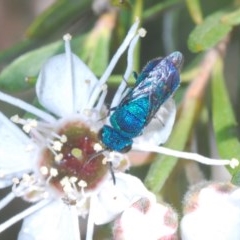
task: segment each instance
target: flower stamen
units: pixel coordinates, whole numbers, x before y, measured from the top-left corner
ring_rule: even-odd
[[[102,108],[104,104],[105,99],[107,95],[107,86],[105,83],[102,87],[102,91],[97,103],[96,107],[94,108],[98,111],[100,111]]]
[[[77,178],[73,177],[68,178],[70,177],[65,176],[60,182],[61,186],[62,184],[64,194],[67,195],[63,198],[69,201],[67,202],[77,202],[78,196],[79,196],[79,192],[76,185]]]
[[[128,32],[128,33],[123,42],[111,60],[107,68],[103,74],[95,88],[87,105],[88,110],[89,109],[92,109],[96,102],[99,97],[99,95],[101,92],[101,87],[108,79],[112,72],[112,71],[116,64],[119,59],[129,45],[129,44],[132,40],[132,39],[135,35],[139,24],[139,20],[136,20],[135,22]]]
[[[84,188],[88,187],[87,186],[87,182],[83,180],[80,180],[78,183],[78,185],[81,189],[81,193],[84,197],[85,193]]]
[[[49,172],[48,168],[45,166],[41,166],[40,169],[40,173],[43,175],[47,175]]]
[[[136,35],[131,41],[128,49],[127,56],[127,67],[125,72],[123,76],[124,81],[122,81],[117,90],[112,101],[110,108],[113,108],[118,105],[125,93],[125,91],[127,91],[130,89],[126,89],[127,83],[127,81],[132,73],[133,69],[133,63],[134,59],[133,58],[134,54],[134,50],[138,41],[140,37],[144,37],[145,35],[143,34],[144,30],[146,35],[146,30],[142,28],[140,29],[139,29]]]
[[[60,141],[48,139],[48,141],[51,145],[51,148],[56,151],[61,151],[63,145]]]
[[[30,207],[11,218],[1,224],[0,225],[0,233],[7,229],[8,228],[13,225],[17,222],[23,219],[33,213],[37,211],[50,203],[53,200],[43,200],[38,203]]]
[[[32,105],[25,102],[17,98],[11,96],[4,93],[0,92],[0,100],[3,100],[1,101],[6,102],[12,105],[20,108],[26,111],[27,112],[29,112],[42,119],[46,121],[47,122],[51,123],[56,121],[56,119],[51,115],[46,112],[43,111],[37,108]]]
[[[59,139],[60,142],[62,143],[66,143],[67,141],[67,136],[63,134],[64,135],[60,135],[55,132],[51,132],[51,135],[56,138]]]
[[[191,160],[199,162],[203,164],[210,165],[228,165],[232,168],[234,168],[239,165],[239,160],[238,160],[234,158],[230,160],[228,159],[215,159],[206,157],[196,153],[186,152],[179,151],[160,146],[149,145],[143,144],[145,145],[137,144],[133,144],[133,150],[137,150],[154,152],[163,154],[175,157],[180,158]]]
[[[0,204],[0,211],[2,209],[6,206],[15,198],[15,194],[12,192],[10,192],[10,193],[5,196],[5,197],[1,199]]]
[[[27,133],[31,133],[30,132],[32,129],[37,127],[38,123],[35,119],[25,119],[21,118],[17,115],[15,115],[11,117],[10,120],[15,123],[18,124],[23,125],[22,129]]]
[[[48,192],[45,191],[45,187],[34,175],[24,174],[23,175],[21,179],[17,178],[13,178],[12,181],[13,182],[12,189],[12,193],[13,193],[15,197],[23,197],[23,199],[29,202],[35,202],[43,199],[48,197],[49,196]]]
[[[47,174],[50,173],[47,179],[46,180],[46,184],[50,184],[50,181],[55,177],[58,175],[58,170],[54,168],[51,168],[50,171],[48,169]]]

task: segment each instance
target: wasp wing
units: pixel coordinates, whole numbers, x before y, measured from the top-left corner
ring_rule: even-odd
[[[133,88],[129,88],[126,92],[126,93],[122,99],[119,106],[125,105],[126,104],[131,101],[136,97],[137,98],[143,94],[144,94],[144,91],[148,93],[146,83],[148,82],[144,80],[148,79],[147,78],[151,77],[150,74],[153,69],[158,65],[163,58],[159,57],[160,58],[156,58],[148,62],[142,70],[140,74],[138,76],[136,72],[134,75],[135,79],[136,77],[136,82]],[[142,93],[141,95],[141,91],[143,91]],[[141,84],[141,85],[138,84],[142,83]],[[138,87],[137,89],[135,88]]]
[[[178,69],[173,65],[173,63],[166,59],[156,59],[149,62],[138,77],[137,82],[134,88],[132,88],[122,100],[120,106],[127,104],[130,102],[138,100],[140,98],[149,98],[149,111],[148,116],[146,120],[146,124],[152,119],[160,107],[175,91],[179,85],[180,81]]]

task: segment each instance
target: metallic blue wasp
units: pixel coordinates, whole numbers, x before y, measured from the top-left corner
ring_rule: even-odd
[[[130,89],[125,97],[121,101],[114,111],[110,118],[111,127],[105,124],[99,133],[99,138],[107,150],[122,152],[126,152],[130,150],[133,143],[133,138],[134,138],[142,134],[143,129],[147,126],[161,106],[176,90],[179,87],[180,83],[179,71],[183,62],[183,55],[179,52],[173,52],[173,53],[164,58],[157,58],[150,61],[143,69],[139,75],[135,74],[136,82],[133,88]]]

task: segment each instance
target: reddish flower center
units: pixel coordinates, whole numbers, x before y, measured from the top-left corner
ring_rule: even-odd
[[[45,169],[45,174],[41,171],[47,181],[53,186],[61,192],[65,191],[66,183],[75,190],[80,191],[82,182],[86,183],[85,190],[94,190],[104,178],[108,170],[108,165],[101,163],[104,157],[101,153],[99,155],[95,149],[98,142],[97,134],[93,132],[87,126],[80,122],[71,122],[61,128],[57,134],[60,136],[66,136],[66,142],[63,142],[62,145],[58,151],[53,151],[53,149],[45,148],[42,153],[40,163],[40,168],[41,170]],[[60,143],[57,138],[52,140],[54,141]]]

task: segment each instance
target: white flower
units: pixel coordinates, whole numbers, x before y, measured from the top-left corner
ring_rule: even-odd
[[[94,207],[90,210],[94,211],[94,223],[100,225],[109,222],[113,220],[124,210],[143,197],[149,198],[151,199],[156,197],[152,193],[148,191],[144,185],[138,178],[133,176],[129,174],[121,173],[115,173],[116,180],[116,184],[114,186],[111,181],[106,182],[97,195],[96,194],[93,198],[95,202]]]
[[[125,209],[121,215],[115,222],[113,229],[114,240],[130,240],[134,239],[143,240],[147,239],[150,240],[160,240],[167,239],[172,240],[176,239],[176,235],[178,224],[177,214],[173,210],[170,206],[163,205],[156,202],[156,198],[153,196],[147,195],[132,203],[130,207]]]
[[[206,183],[195,186],[187,195],[184,202],[185,214],[181,222],[181,235],[183,240],[211,240],[215,239],[220,240],[240,240],[240,190],[239,188],[228,183]]]
[[[113,220],[121,214],[124,210],[129,208],[135,202],[143,198],[153,199],[156,197],[152,193],[148,191],[144,185],[138,178],[133,176],[129,174],[121,173],[116,173],[115,176],[116,180],[116,184],[112,184],[112,181],[109,181],[104,184],[98,194],[94,195],[91,199],[91,205],[89,217],[88,221],[90,222],[88,226],[92,226],[91,222],[99,225],[107,223]]]
[[[79,229],[74,229],[78,224],[78,216],[89,215],[89,223],[87,233],[87,239],[92,239],[93,224],[99,224],[112,220],[130,204],[133,196],[145,196],[146,190],[140,186],[133,191],[127,187],[122,188],[121,181],[127,186],[134,180],[126,175],[114,177],[113,171],[125,170],[128,164],[124,156],[116,152],[109,152],[98,137],[98,133],[105,123],[109,125],[108,112],[104,105],[105,98],[107,94],[107,87],[106,83],[121,55],[128,47],[127,67],[120,85],[111,103],[110,110],[119,105],[121,100],[129,90],[126,83],[133,69],[133,50],[139,38],[146,33],[143,29],[137,30],[140,21],[136,21],[129,31],[125,39],[113,57],[102,77],[98,80],[88,67],[75,55],[70,51],[70,35],[64,35],[66,53],[55,56],[48,60],[41,70],[37,80],[36,89],[36,94],[39,102],[46,111],[39,109],[21,100],[0,92],[0,100],[16,106],[30,113],[33,117],[25,119],[15,115],[10,120],[0,112],[0,187],[2,188],[12,185],[12,192],[0,201],[0,210],[16,197],[21,197],[25,200],[36,204],[21,212],[0,225],[0,233],[17,221],[25,218],[19,238],[21,240],[32,236],[33,239],[46,239],[46,237],[64,240],[71,236],[65,232],[66,220],[62,217],[58,219],[55,225],[51,225],[44,221],[41,226],[45,233],[36,231],[36,227],[43,215],[49,215],[49,220],[55,221],[55,210],[70,219],[72,230],[72,239],[80,239]],[[133,150],[154,151],[187,158],[202,159],[206,162],[210,159],[194,154],[184,153],[157,146],[166,141],[171,131],[174,122],[176,111],[175,105],[171,97],[161,107],[155,116],[145,128],[142,135],[133,139]],[[129,196],[125,200],[121,197],[113,204],[106,204],[111,196],[109,184],[124,195]],[[225,159],[221,164],[228,164],[233,162]],[[99,214],[100,208],[105,214]],[[15,125],[22,125],[22,130]],[[211,162],[219,164],[216,159]],[[65,205],[69,205],[69,212]],[[102,197],[104,192],[107,197]],[[49,231],[49,235],[43,235]]]
[[[70,51],[70,35],[64,36],[66,53],[50,58],[43,67],[39,75],[36,86],[36,92],[39,102],[47,111],[41,110],[21,100],[0,92],[0,100],[16,106],[32,114],[32,118],[25,119],[15,115],[10,120],[0,112],[0,187],[3,188],[12,185],[12,192],[0,201],[0,210],[16,197],[21,197],[25,200],[35,204],[0,225],[0,233],[19,220],[25,218],[22,230],[19,235],[19,239],[28,239],[30,235],[34,239],[80,239],[78,224],[78,216],[84,216],[93,212],[90,208],[95,208],[91,198],[100,192],[104,184],[113,184],[112,174],[109,170],[108,161],[112,164],[114,168],[125,169],[127,164],[122,155],[118,153],[107,153],[99,143],[97,133],[106,120],[107,113],[104,103],[107,92],[106,82],[118,60],[128,46],[128,66],[123,78],[128,79],[132,71],[134,47],[143,31],[136,31],[140,21],[136,21],[129,31],[125,39],[112,59],[108,67],[99,80],[79,58]],[[101,220],[101,216],[98,216],[98,221],[103,221],[107,218],[112,219],[112,215],[107,215]],[[121,98],[121,92],[115,95],[115,103]],[[89,233],[86,238],[91,239],[91,230],[93,222],[89,226]],[[15,125],[22,125],[22,130]],[[44,221],[44,215],[49,219]],[[40,226],[38,230],[35,226]]]

